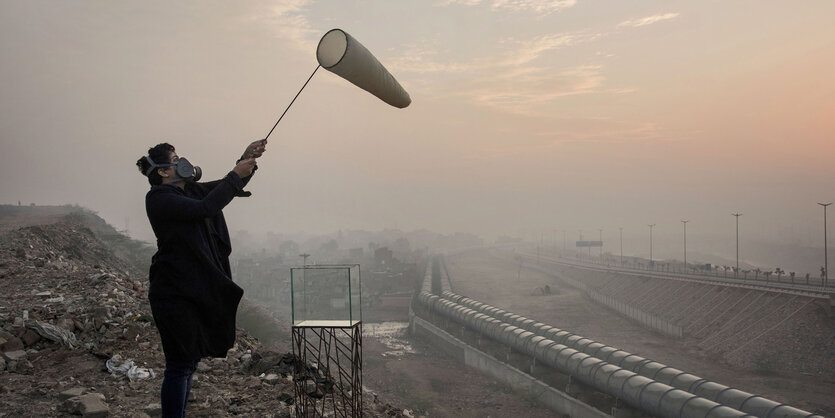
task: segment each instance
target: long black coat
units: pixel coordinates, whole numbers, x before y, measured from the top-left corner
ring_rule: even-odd
[[[234,345],[236,312],[244,290],[232,281],[228,258],[231,252],[230,240],[222,210],[236,195],[245,195],[242,189],[252,176],[242,179],[233,171],[220,180],[206,183],[187,183],[184,189],[171,185],[152,186],[146,197],[146,211],[157,240],[158,252],[153,256],[149,274],[150,286],[148,295],[154,319],[160,334],[166,359],[185,361],[197,360],[203,357],[225,357],[227,350]]]

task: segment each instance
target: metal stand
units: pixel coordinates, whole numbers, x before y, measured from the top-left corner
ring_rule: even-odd
[[[361,322],[357,321],[353,325],[339,326],[293,326],[292,331],[292,343],[295,360],[294,381],[294,389],[296,417],[321,417],[325,416],[352,417],[362,417],[362,349]]]

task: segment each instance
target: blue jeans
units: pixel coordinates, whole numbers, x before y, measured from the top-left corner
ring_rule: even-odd
[[[198,361],[178,361],[166,359],[166,363],[162,385],[161,394],[161,406],[163,418],[180,418],[185,417],[186,404],[191,387],[192,377],[197,365]]]

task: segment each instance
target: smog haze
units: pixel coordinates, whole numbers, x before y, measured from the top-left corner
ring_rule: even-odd
[[[152,145],[168,141],[213,179],[227,174],[248,143],[264,136],[316,66],[316,42],[330,28],[341,27],[370,49],[412,96],[413,104],[397,110],[328,72],[318,72],[274,132],[249,189],[254,196],[234,201],[224,212],[232,231],[327,234],[339,230],[426,229],[442,233],[469,232],[490,241],[504,234],[552,246],[603,236],[604,251],[617,252],[618,227],[624,227],[624,253],[648,257],[649,224],[655,224],[656,257],[681,257],[682,220],[686,220],[692,258],[734,258],[735,220],[731,213],[739,212],[742,261],[774,267],[777,263],[812,272],[823,260],[775,259],[787,248],[823,257],[823,210],[815,203],[835,201],[832,158],[835,134],[835,28],[835,1],[819,0],[796,3],[771,1],[628,2],[544,1],[320,2],[299,0],[235,2],[2,2],[0,6],[0,83],[3,87],[0,116],[2,203],[47,205],[78,204],[94,210],[136,238],[153,240],[143,204],[148,185],[134,164]]]

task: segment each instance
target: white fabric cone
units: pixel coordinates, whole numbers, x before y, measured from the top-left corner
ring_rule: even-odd
[[[385,102],[397,108],[406,108],[411,102],[410,96],[378,60],[359,42],[341,29],[331,29],[321,39],[317,48],[317,60],[322,67],[347,80],[353,84],[369,92]]]

